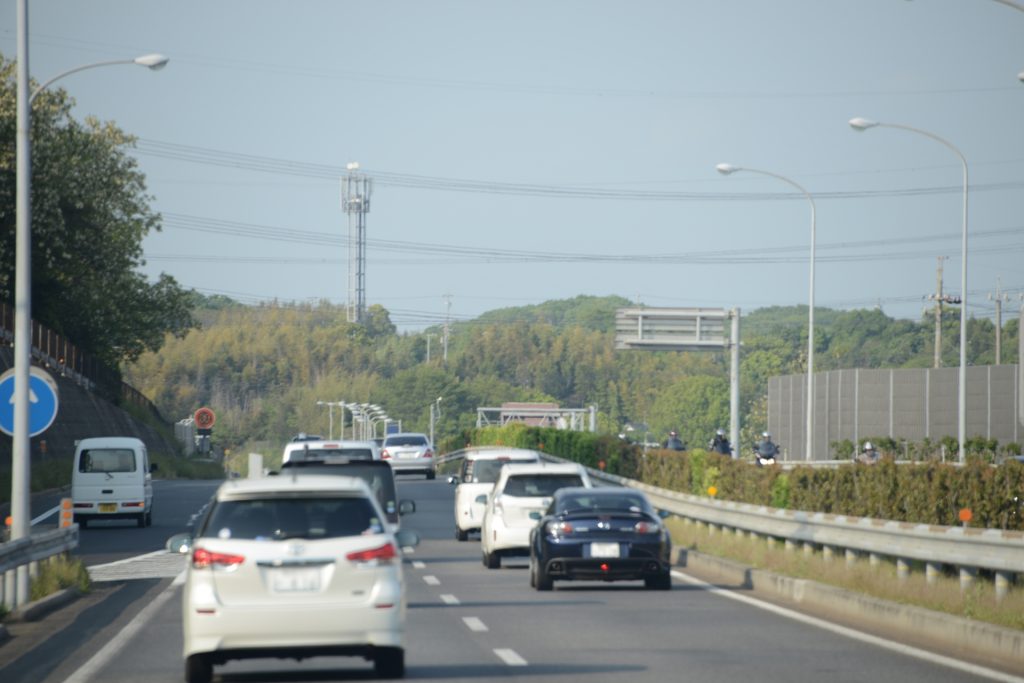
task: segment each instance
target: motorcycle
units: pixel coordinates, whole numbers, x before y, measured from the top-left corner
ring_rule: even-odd
[[[754,461],[758,467],[769,466],[776,464],[776,454],[763,453],[756,447],[753,449]]]

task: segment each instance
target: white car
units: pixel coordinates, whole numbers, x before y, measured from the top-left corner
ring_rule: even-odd
[[[488,569],[500,568],[502,556],[529,556],[530,532],[536,524],[536,520],[550,505],[553,494],[559,489],[565,487],[591,487],[592,483],[585,469],[579,464],[512,464],[503,466],[499,477],[489,495],[478,497],[486,502],[481,528],[482,562]]]
[[[436,475],[433,446],[426,434],[418,433],[396,433],[386,435],[381,448],[381,458],[389,462],[395,473],[415,472],[425,474],[427,479],[433,480]]]
[[[344,440],[327,440],[320,438],[289,442],[285,447],[282,458],[282,464],[304,460],[328,461],[381,460],[380,450],[375,441],[369,440],[364,441]]]
[[[185,678],[189,683],[210,683],[215,665],[246,658],[306,658],[316,656],[356,656],[373,661],[377,676],[392,678],[404,676],[406,600],[401,565],[401,548],[418,543],[417,535],[408,531],[389,533],[384,513],[363,480],[349,477],[288,474],[261,479],[230,480],[219,487],[205,517],[193,535],[182,534],[167,541],[170,551],[191,553],[183,595]]]
[[[454,475],[447,481],[456,485],[454,510],[455,522],[455,536],[458,541],[466,541],[470,532],[479,531],[486,504],[476,500],[481,494],[485,495],[490,492],[498,478],[503,465],[517,463],[540,463],[540,453],[532,450],[516,448],[498,447],[479,447],[466,451],[458,475]]]

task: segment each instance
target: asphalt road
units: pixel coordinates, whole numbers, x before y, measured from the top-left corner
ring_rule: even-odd
[[[645,591],[640,583],[556,583],[555,591],[540,594],[529,587],[526,561],[507,561],[501,570],[486,570],[480,562],[479,541],[456,542],[452,531],[452,489],[443,481],[404,477],[399,479],[399,496],[416,500],[418,512],[403,519],[403,526],[418,531],[424,540],[404,565],[408,589],[407,678],[411,680],[578,682],[664,681],[790,683],[796,681],[932,683],[981,681],[993,679],[842,635],[722,596],[677,577],[672,592]],[[38,642],[17,638],[0,647],[0,656],[13,644],[25,653],[0,671],[3,683],[64,681],[68,683],[175,682],[182,680],[180,591],[171,578],[177,571],[172,558],[158,552],[166,538],[184,527],[214,489],[210,482],[159,482],[153,528],[139,530],[124,522],[83,530],[80,553],[102,578],[96,594],[65,610],[63,628]],[[351,658],[319,658],[298,663],[286,660],[260,660],[232,663],[214,670],[221,681],[264,683],[280,681],[371,680],[371,664]]]

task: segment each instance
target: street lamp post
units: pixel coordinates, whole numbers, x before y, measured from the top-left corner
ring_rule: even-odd
[[[810,204],[811,212],[809,275],[808,349],[807,354],[807,388],[805,438],[805,461],[811,461],[813,456],[814,397],[814,329],[815,290],[816,216],[816,206],[811,194],[802,186],[789,178],[769,171],[736,166],[726,163],[716,165],[716,170],[726,176],[739,171],[755,173],[775,178],[792,186],[802,193]]]
[[[434,446],[435,440],[435,424],[440,415],[440,404],[443,398],[444,397],[439,397],[430,404],[430,442],[432,449]]]
[[[29,95],[28,0],[19,0],[17,6],[17,44],[16,223],[14,364],[14,411],[12,452],[11,541],[30,535],[29,510],[30,464],[30,416],[31,310],[31,146],[30,141],[31,103],[40,92],[60,78],[82,70],[118,64],[137,64],[158,70],[168,62],[167,58],[159,55],[148,55],[134,59],[98,62],[74,68],[50,78]],[[13,604],[27,603],[29,591],[27,567],[17,569]]]
[[[342,419],[342,437],[343,439],[344,417],[344,408],[345,404],[344,401],[340,401],[332,402],[319,400],[315,403],[319,406],[327,406],[329,410],[329,439],[333,440],[333,408],[336,406],[342,409],[341,415]]]
[[[894,128],[909,131],[926,137],[938,142],[952,151],[961,162],[963,183],[962,208],[961,298],[960,325],[960,363],[958,381],[958,462],[963,465],[965,458],[966,404],[967,298],[968,242],[968,166],[965,158],[958,148],[943,138],[933,133],[904,124],[882,123],[859,117],[855,117],[848,122],[854,130],[863,131],[876,127]]]

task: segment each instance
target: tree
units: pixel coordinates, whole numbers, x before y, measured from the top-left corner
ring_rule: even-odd
[[[144,264],[141,242],[150,231],[159,230],[159,216],[150,209],[144,177],[127,151],[135,141],[112,124],[89,118],[82,124],[71,118],[72,99],[61,89],[43,91],[32,105],[32,284],[33,318],[68,337],[80,348],[113,367],[138,358],[143,351],[160,349],[168,332],[180,336],[195,326],[189,293],[167,274],[151,284],[137,269]],[[14,294],[16,195],[16,65],[0,55],[0,190],[0,297],[12,301]]]

